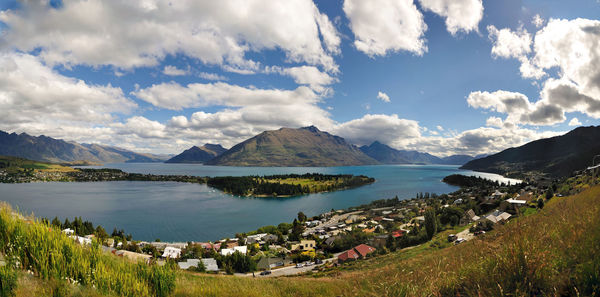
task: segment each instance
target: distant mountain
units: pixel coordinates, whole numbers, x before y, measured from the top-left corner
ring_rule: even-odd
[[[284,128],[272,131],[267,131],[236,145],[221,155],[207,162],[206,164],[233,166],[344,166],[378,164],[379,162],[366,155],[355,146],[348,143],[342,138],[319,130],[313,126],[298,129]]]
[[[186,150],[180,154],[164,162],[166,163],[204,163],[224,153],[227,149],[223,148],[220,144],[206,144],[201,147],[194,146]]]
[[[477,158],[478,157],[474,157],[467,155],[454,155],[446,157],[445,157],[441,159],[443,163],[440,164],[453,165],[462,165]]]
[[[95,144],[82,144],[56,139],[42,135],[37,137],[23,133],[19,134],[0,131],[0,155],[14,156],[38,161],[53,162],[57,163],[79,161],[86,161],[102,163],[137,162],[160,162],[166,159],[160,156],[149,154],[136,153],[125,149],[114,147]]]
[[[456,165],[461,165],[475,158],[467,155],[455,155],[443,158],[438,157],[430,154],[416,151],[398,150],[390,147],[377,141],[376,141],[371,144],[360,147],[360,150],[372,158],[384,164],[433,164]]]
[[[580,127],[573,130],[564,135],[539,140],[531,142],[516,148],[511,148],[490,156],[484,158],[473,160],[460,168],[488,172],[497,173],[505,175],[518,175],[521,173],[535,171],[544,173],[555,177],[566,176],[570,174],[574,171],[584,169],[592,164],[592,159],[595,155],[600,154],[600,126],[592,126],[588,127]]]

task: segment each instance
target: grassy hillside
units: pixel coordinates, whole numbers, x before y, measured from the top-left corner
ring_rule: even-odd
[[[178,277],[174,296],[400,296],[589,296],[600,294],[600,216],[600,187],[596,186],[577,195],[564,198],[553,198],[541,212],[517,219],[480,238],[455,246],[446,247],[443,232],[431,242],[410,250],[401,251],[354,264],[341,270],[336,270],[317,277],[311,276],[270,279],[259,279],[213,276],[183,275]]]

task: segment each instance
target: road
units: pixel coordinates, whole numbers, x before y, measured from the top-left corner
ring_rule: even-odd
[[[320,224],[317,226],[309,228],[306,228],[304,232],[315,233],[313,232],[317,229],[325,229],[331,226],[335,226],[339,224],[339,223],[343,223],[350,215],[363,213],[362,212],[364,211],[357,211],[353,212],[347,213],[340,215],[333,215],[330,219],[325,222]]]
[[[331,258],[323,260],[322,264],[308,266],[304,266],[300,268],[296,268],[295,265],[281,268],[273,269],[271,271],[272,273],[268,275],[260,275],[260,272],[255,272],[255,277],[262,277],[260,278],[269,277],[273,277],[302,274],[309,271],[319,266],[329,262],[333,262],[337,257],[341,253],[337,253]],[[254,275],[251,273],[247,274],[235,274],[241,276],[251,277]]]

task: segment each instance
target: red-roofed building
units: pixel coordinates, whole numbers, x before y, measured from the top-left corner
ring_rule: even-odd
[[[404,236],[406,232],[406,230],[397,230],[392,232],[392,237],[396,238]]]
[[[356,260],[360,258],[359,254],[354,251],[354,249],[351,249],[344,252],[338,256],[338,262],[344,262],[350,260]]]
[[[361,258],[366,258],[367,255],[375,251],[375,248],[372,247],[365,244],[361,244],[353,248],[359,254]]]

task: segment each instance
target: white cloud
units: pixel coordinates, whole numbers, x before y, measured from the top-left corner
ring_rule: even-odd
[[[332,90],[326,87],[338,81],[338,79],[329,75],[329,74],[320,71],[317,67],[311,66],[302,66],[286,68],[275,66],[271,67],[266,67],[265,70],[266,73],[278,73],[282,75],[286,75],[292,77],[295,83],[302,85],[308,85],[312,89],[320,93],[325,93]]]
[[[350,22],[350,27],[355,37],[354,45],[358,50],[363,52],[371,57],[378,56],[383,56],[390,52],[406,51],[421,55],[427,51],[427,47],[425,43],[424,34],[427,29],[422,13],[418,9],[412,0],[379,0],[373,1],[351,0],[345,0],[343,6],[343,10]]]
[[[135,103],[125,97],[120,88],[115,88],[110,85],[90,85],[84,81],[64,76],[44,65],[35,57],[27,54],[11,53],[0,53],[0,107],[0,129],[14,131],[40,131],[46,126],[46,132],[73,129],[78,126],[82,129],[91,129],[95,123],[108,123],[116,119],[113,113],[127,114],[137,107]]]
[[[578,120],[579,119],[575,117],[571,119],[568,124],[570,126],[580,126],[583,124]]]
[[[168,65],[166,66],[165,66],[162,72],[163,74],[171,76],[180,76],[189,74],[189,70],[182,69],[178,69],[176,66]]]
[[[531,22],[536,28],[539,28],[543,26],[545,22],[545,21],[539,14],[535,14]]]
[[[270,1],[200,1],[185,0],[172,2],[164,0],[145,1],[90,0],[86,1],[64,1],[61,9],[54,9],[44,1],[23,2],[17,10],[0,11],[0,20],[8,26],[3,35],[3,40],[6,46],[24,51],[40,50],[40,57],[50,65],[88,65],[93,66],[110,65],[125,69],[156,65],[167,55],[183,54],[211,65],[220,65],[229,71],[252,72],[259,68],[259,63],[245,58],[248,52],[279,49],[285,53],[287,61],[322,66],[326,71],[336,73],[338,68],[332,55],[339,53],[340,36],[326,15],[321,13],[313,2],[308,0],[292,0],[274,4]]]
[[[520,58],[531,52],[531,47],[532,39],[530,34],[523,28],[522,28],[515,32],[507,28],[499,30],[494,25],[489,25],[487,29],[489,33],[488,37],[493,42],[492,53],[492,57],[513,58]]]
[[[436,129],[440,131],[444,131],[444,128],[442,126],[438,125],[437,124]]]
[[[503,127],[503,121],[501,118],[497,117],[489,117],[486,121],[486,126],[493,127],[495,127],[499,128]]]
[[[387,94],[380,91],[379,90],[377,97],[379,99],[385,102],[390,102],[390,98]]]
[[[418,122],[412,120],[402,119],[395,114],[391,115],[377,114],[366,114],[361,118],[342,123],[336,126],[332,131],[335,134],[341,136],[358,145],[367,145],[376,140],[383,143],[392,144],[403,141],[410,138],[416,138],[421,136]]]
[[[200,72],[198,75],[199,77],[207,80],[218,81],[227,81],[228,79],[227,77],[214,73]]]
[[[447,19],[445,21],[447,29],[452,35],[456,35],[460,31],[468,32],[473,31],[478,32],[478,25],[482,18],[484,9],[483,4],[481,0],[418,0],[424,9],[429,10]]]

